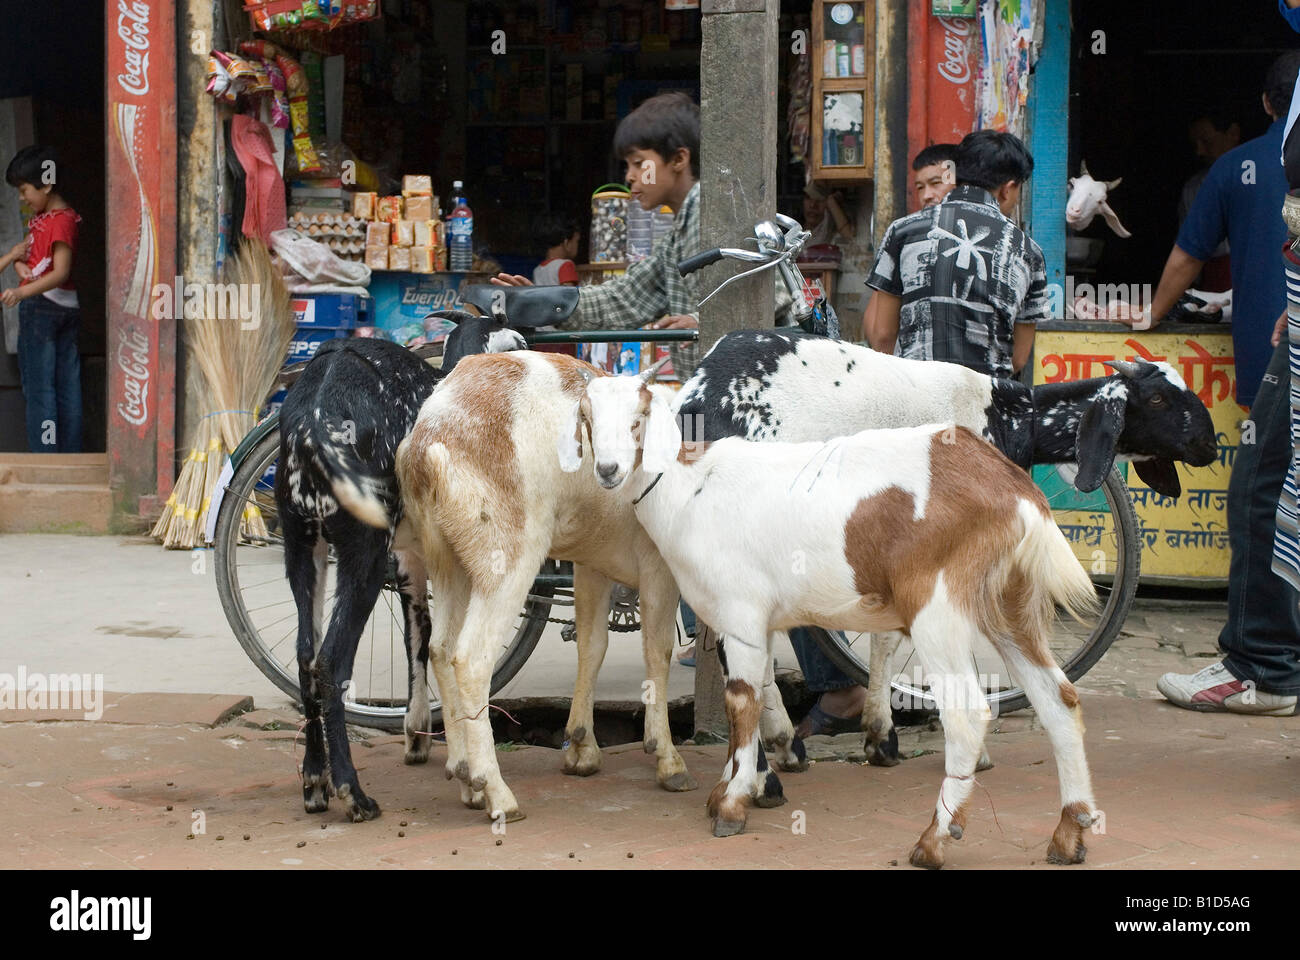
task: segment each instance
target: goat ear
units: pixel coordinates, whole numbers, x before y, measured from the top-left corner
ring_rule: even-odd
[[[648,473],[662,473],[677,458],[682,442],[682,435],[675,415],[666,400],[656,392],[652,399],[647,419],[642,455],[642,468]]]
[[[1125,228],[1124,228],[1117,215],[1105,200],[1099,202],[1099,210],[1102,214],[1106,222],[1115,233],[1122,238],[1127,238],[1131,237],[1131,233]]]
[[[1134,460],[1133,465],[1139,477],[1153,490],[1163,496],[1177,499],[1181,494],[1181,486],[1176,467],[1172,460],[1164,458],[1152,458],[1154,459]]]
[[[1090,492],[1099,488],[1112,468],[1116,454],[1116,444],[1124,426],[1127,390],[1120,390],[1115,395],[1100,398],[1092,403],[1081,419],[1076,436],[1076,450],[1079,470],[1075,482],[1076,489],[1085,492]]]
[[[560,466],[563,472],[573,473],[580,469],[583,457],[582,438],[582,423],[580,411],[581,399],[575,401],[569,416],[563,421],[557,439],[557,450]]]

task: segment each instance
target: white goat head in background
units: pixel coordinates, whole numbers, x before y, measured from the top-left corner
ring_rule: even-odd
[[[1123,239],[1132,235],[1120,222],[1118,216],[1107,203],[1108,192],[1122,183],[1122,177],[1111,181],[1100,181],[1090,176],[1084,161],[1081,165],[1081,174],[1076,178],[1070,178],[1068,182],[1070,194],[1066,209],[1066,220],[1068,225],[1077,231],[1087,228],[1099,211],[1113,231]]]

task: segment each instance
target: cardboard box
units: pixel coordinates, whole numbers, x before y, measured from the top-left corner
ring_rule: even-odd
[[[389,246],[391,239],[391,224],[383,221],[367,223],[366,242],[367,247]]]
[[[405,204],[404,219],[412,221],[425,221],[434,219],[433,204],[433,198],[429,195],[421,195],[419,196],[409,196],[405,198]]]
[[[378,198],[377,209],[377,219],[391,223],[403,218],[403,198],[399,196],[387,196]]]
[[[410,220],[403,219],[395,222],[392,226],[392,233],[391,246],[396,247],[411,247],[414,243],[414,223]]]
[[[373,270],[384,270],[389,269],[389,252],[390,248],[386,245],[382,246],[367,245],[365,252],[365,262],[367,266]]]

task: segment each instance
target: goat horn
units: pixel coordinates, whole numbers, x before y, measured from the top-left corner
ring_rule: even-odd
[[[591,383],[594,378],[593,374],[588,370],[580,367],[579,371],[584,381],[584,385]]]
[[[1132,361],[1116,360],[1102,362],[1122,375],[1129,378],[1134,378],[1138,376],[1140,372],[1138,365]]]
[[[643,384],[648,384],[654,382],[659,371],[668,361],[670,357],[665,357],[640,374],[640,379]]]
[[[1086,165],[1086,161],[1081,160],[1081,176],[1089,176],[1088,170]]]
[[[1117,187],[1122,183],[1123,177],[1115,179],[1111,181],[1107,181],[1106,184],[1108,191],[1113,190]]]

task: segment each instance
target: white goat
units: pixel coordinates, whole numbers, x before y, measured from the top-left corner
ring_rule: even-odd
[[[1085,229],[1090,225],[1097,214],[1101,213],[1109,227],[1121,238],[1128,238],[1132,235],[1121,223],[1117,215],[1108,204],[1108,194],[1122,182],[1123,177],[1110,181],[1098,181],[1089,174],[1085,162],[1081,162],[1081,175],[1068,181],[1070,194],[1066,209],[1067,225],[1077,231]]]
[[[653,370],[639,378],[593,378],[560,435],[559,459],[566,470],[579,470],[582,426],[590,428],[594,476],[604,488],[621,490],[673,572],[686,601],[723,636],[727,710],[731,736],[726,768],[708,800],[716,837],[741,832],[749,806],[780,794],[775,772],[765,770],[759,736],[760,698],[774,632],[809,622],[833,630],[878,631],[906,629],[914,642],[944,721],[946,772],[932,818],[910,855],[913,865],[941,867],[945,837],[960,838],[990,712],[973,670],[973,647],[981,637],[992,643],[1032,702],[1054,746],[1061,788],[1061,818],[1047,850],[1052,863],[1081,863],[1094,804],[1084,750],[1077,692],[1052,657],[1047,638],[1057,603],[1074,616],[1095,606],[1095,590],[1051,516],[1046,500],[1027,475],[968,429],[950,425],[867,431],[827,442],[788,443],[719,439],[698,455],[684,447],[668,389],[648,386]]]
[[[595,774],[602,760],[593,729],[593,686],[606,650],[610,591],[614,581],[639,587],[644,651],[650,687],[643,748],[657,756],[657,780],[664,789],[683,792],[697,786],[672,742],[667,710],[667,678],[671,659],[678,594],[671,574],[629,506],[603,493],[591,476],[562,473],[555,457],[554,437],[584,395],[584,378],[599,371],[566,355],[523,352],[466,357],[423,405],[411,433],[397,450],[396,465],[406,514],[434,584],[430,657],[444,705],[448,777],[458,776],[464,803],[512,821],[524,816],[499,770],[488,712],[491,671],[499,650],[490,640],[505,634],[547,556],[573,560],[579,671],[566,734],[565,773]]]

